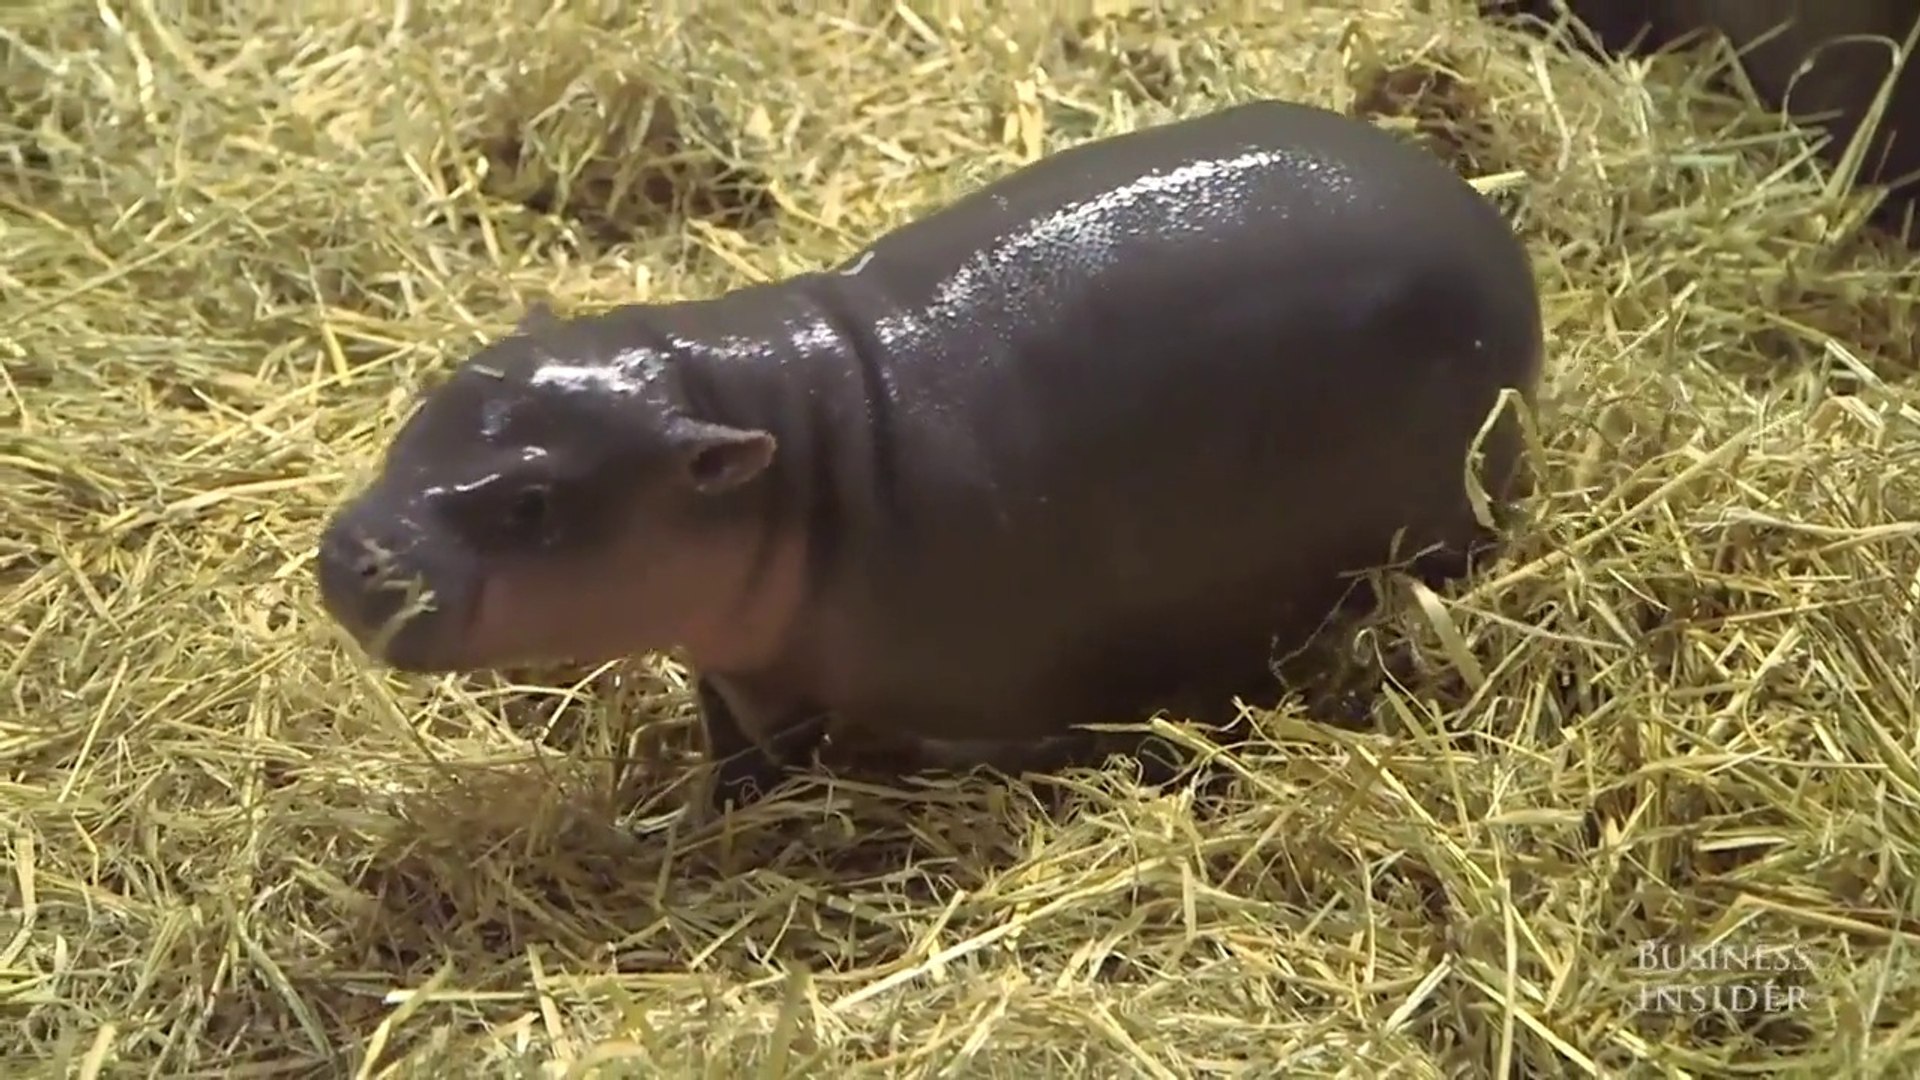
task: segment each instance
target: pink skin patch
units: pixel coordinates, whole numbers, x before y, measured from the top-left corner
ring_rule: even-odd
[[[498,566],[479,583],[472,616],[454,651],[473,666],[500,667],[559,662],[594,663],[659,651],[677,651],[698,670],[753,671],[775,664],[789,651],[804,592],[805,541],[797,535],[779,540],[766,569],[754,579],[755,546],[740,530],[693,530],[660,521],[645,536],[631,537],[598,558],[556,563],[522,563]]]

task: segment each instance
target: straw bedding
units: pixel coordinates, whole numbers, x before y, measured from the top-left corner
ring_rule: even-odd
[[[797,4],[97,2],[8,7],[0,85],[0,820],[8,853],[0,929],[0,1039],[10,1075],[1130,1075],[1894,1075],[1920,1068],[1920,965],[1913,961],[1920,819],[1914,596],[1920,565],[1913,256],[1861,227],[1869,202],[1810,156],[1806,137],[1708,79],[1721,53],[1607,66],[1440,3],[1143,6]],[[1535,431],[1543,482],[1509,558],[1471,588],[1401,598],[1353,654],[1375,683],[1364,724],[1328,724],[1301,700],[1262,718],[1260,740],[1220,751],[1238,778],[1224,801],[1138,787],[1123,763],[1058,779],[1064,801],[991,777],[892,787],[828,780],[701,831],[681,814],[692,759],[685,671],[658,657],[602,671],[407,681],[367,668],[319,615],[307,561],[323,515],[369,468],[417,386],[544,297],[563,310],[703,294],[824,264],[868,237],[1053,147],[1263,94],[1360,109],[1446,155],[1512,214],[1537,260],[1551,359]],[[1641,971],[1656,942],[1720,946],[1720,970]],[[1678,1009],[1660,988],[1771,984],[1772,998]],[[1794,958],[1789,970],[1726,968],[1757,953]]]

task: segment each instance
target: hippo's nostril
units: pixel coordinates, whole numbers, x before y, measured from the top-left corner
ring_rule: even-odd
[[[337,529],[329,532],[322,540],[320,556],[324,563],[332,567],[341,578],[366,583],[381,575],[384,564],[380,550],[363,536],[351,529]]]

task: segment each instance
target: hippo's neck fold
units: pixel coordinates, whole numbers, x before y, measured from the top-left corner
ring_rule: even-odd
[[[809,585],[816,590],[838,574],[851,539],[871,529],[891,505],[890,400],[884,365],[862,323],[826,275],[803,275],[780,282],[746,288],[711,299],[653,308],[650,329],[670,347],[687,407],[700,419],[771,432],[779,445],[760,508],[765,529],[763,548],[770,553],[798,532],[805,538]]]

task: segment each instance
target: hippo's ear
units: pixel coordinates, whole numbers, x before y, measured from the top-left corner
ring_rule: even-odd
[[[767,431],[689,420],[675,424],[671,437],[680,467],[689,486],[700,494],[715,495],[732,490],[760,476],[772,463],[777,445],[775,437]]]

